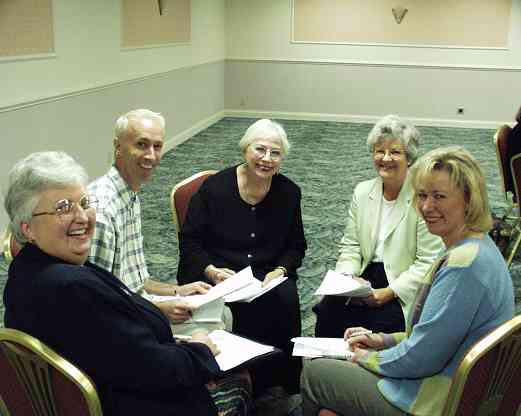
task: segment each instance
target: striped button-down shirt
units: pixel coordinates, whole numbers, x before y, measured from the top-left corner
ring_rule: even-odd
[[[143,243],[143,238],[141,230],[141,210],[138,195],[130,189],[115,167],[111,167],[107,174],[97,179],[88,186],[88,193],[96,197],[98,201],[96,208],[96,227],[90,252],[89,261],[111,272],[128,286],[132,290],[136,292],[142,292],[144,283],[149,277],[144,256]]]

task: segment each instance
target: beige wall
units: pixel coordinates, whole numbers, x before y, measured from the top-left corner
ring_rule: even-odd
[[[132,108],[147,107],[164,114],[167,121],[167,149],[221,118],[224,105],[225,10],[224,0],[192,0],[192,41],[188,45],[126,51],[120,51],[120,1],[91,0],[87,1],[54,0],[56,59],[0,61],[0,79],[3,79],[0,97],[0,127],[2,146],[0,154],[0,192],[4,193],[7,173],[15,161],[31,152],[45,150],[64,150],[75,156],[94,178],[109,168],[113,125],[117,116]],[[0,208],[0,233],[7,223],[6,213]]]
[[[521,0],[513,0],[508,31],[508,49],[487,49],[372,45],[308,44],[291,42],[292,0],[227,0],[227,22],[226,108],[229,114],[238,116],[269,115],[294,118],[371,121],[386,113],[397,113],[425,124],[457,125],[469,127],[492,127],[503,121],[511,121],[516,110],[521,103],[521,18]],[[465,107],[465,113],[462,117],[456,114],[458,107]],[[478,31],[494,29],[477,27]]]
[[[375,1],[353,0],[293,0],[293,37],[294,41],[313,42],[333,42],[366,44],[431,45],[467,47],[506,47],[508,42],[512,0],[439,0],[435,1],[413,0],[383,0]],[[398,5],[407,11],[400,24],[396,23],[393,13]],[[494,30],[476,30],[476,28],[485,28]]]

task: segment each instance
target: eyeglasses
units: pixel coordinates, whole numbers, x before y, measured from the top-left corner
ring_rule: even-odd
[[[59,217],[64,217],[72,214],[76,206],[80,206],[84,210],[94,209],[98,201],[94,196],[85,195],[77,202],[71,201],[68,199],[62,199],[57,201],[55,205],[54,211],[34,213],[31,217],[35,217],[45,215],[55,215]]]
[[[386,150],[382,149],[375,149],[373,153],[374,158],[377,159],[383,159],[387,154],[393,160],[401,159],[405,156],[405,152],[401,150],[397,149]]]
[[[251,147],[255,156],[259,158],[263,158],[268,154],[270,159],[275,162],[277,162],[281,160],[283,156],[281,150],[277,149],[269,149],[264,146],[260,145],[252,145]]]

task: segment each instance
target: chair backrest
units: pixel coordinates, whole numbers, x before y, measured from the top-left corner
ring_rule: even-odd
[[[3,237],[2,252],[4,257],[7,262],[10,262],[18,253],[21,249],[21,247],[15,239],[10,229],[8,227],[5,232]]]
[[[503,125],[497,129],[494,139],[499,170],[501,175],[503,190],[508,201],[507,192],[512,192],[516,201],[517,199],[517,194],[514,194],[515,191],[513,187],[512,176],[510,172],[510,163],[508,155],[508,139],[511,131],[511,127],[507,125]]]
[[[206,170],[193,175],[174,186],[171,192],[171,205],[173,217],[173,221],[179,234],[181,232],[181,228],[184,223],[189,203],[193,194],[197,192],[203,182],[210,176],[218,172],[215,170]]]
[[[517,196],[521,190],[521,153],[513,155],[510,161],[510,171],[512,176],[513,186],[513,191],[515,200],[518,200]]]
[[[499,415],[504,416],[515,416],[521,402],[520,386],[521,380],[521,314],[507,322],[478,341],[466,354],[455,374],[443,414],[445,416]]]
[[[89,377],[80,370],[37,339],[21,331],[1,328],[0,333],[0,414],[9,416],[62,416],[66,415],[83,416],[102,416],[102,409],[96,389]]]

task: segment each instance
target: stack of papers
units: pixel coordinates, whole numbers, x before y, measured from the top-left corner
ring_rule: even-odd
[[[209,337],[216,345],[220,349],[220,353],[215,358],[219,366],[222,371],[227,371],[244,363],[256,357],[272,352],[276,351],[275,347],[258,343],[242,337],[235,335],[223,330],[214,330],[208,334]]]
[[[293,353],[291,355],[312,358],[323,357],[350,360],[354,354],[349,345],[343,338],[325,338],[303,337],[297,337],[290,340],[294,343]]]
[[[333,295],[338,296],[361,297],[366,297],[372,294],[371,284],[363,284],[356,280],[351,276],[347,276],[337,272],[329,270],[323,280],[318,289],[316,290],[315,295]]]

